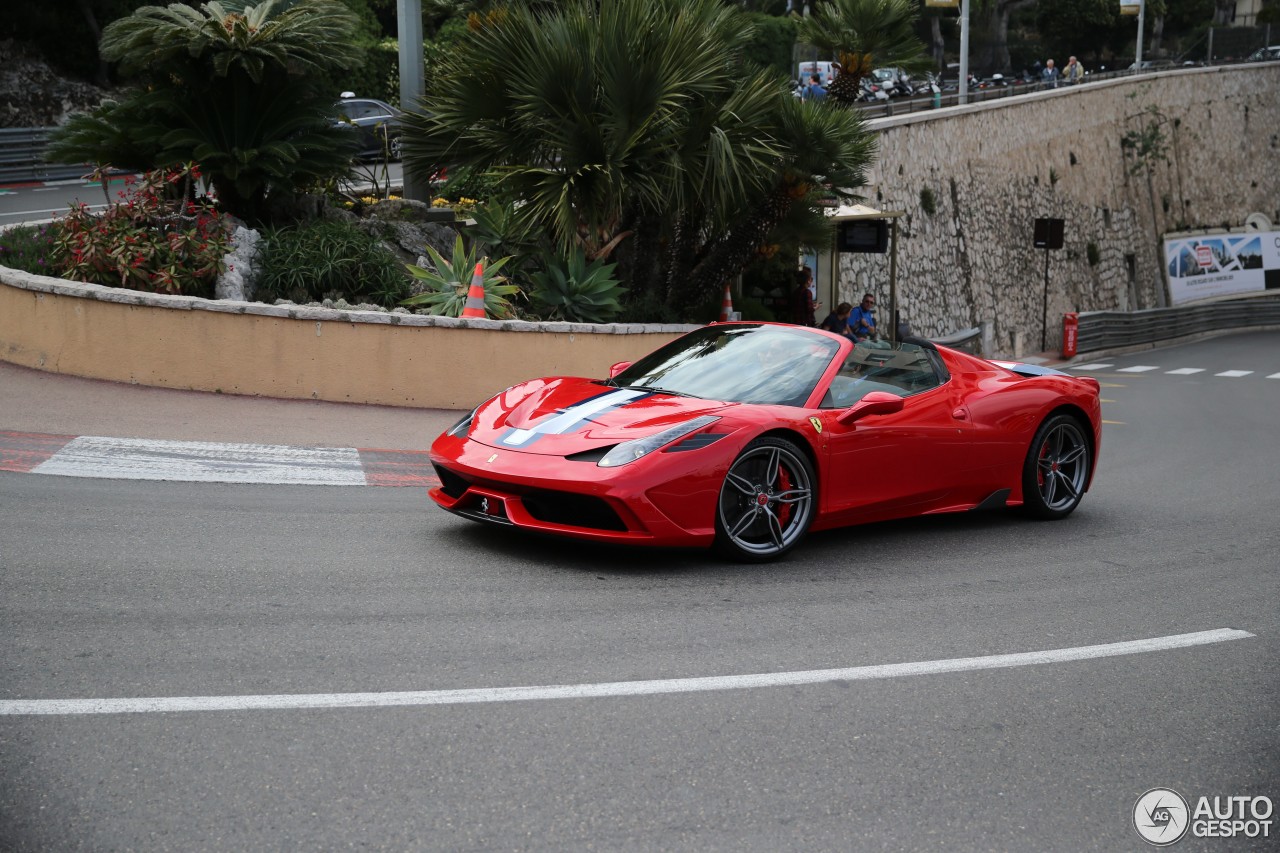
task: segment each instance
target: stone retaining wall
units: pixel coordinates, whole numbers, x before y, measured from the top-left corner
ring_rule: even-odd
[[[880,156],[865,192],[868,203],[886,210],[901,210],[897,279],[900,311],[918,333],[935,336],[986,323],[997,354],[1018,355],[1039,349],[1044,295],[1044,251],[1032,248],[1032,221],[1039,216],[1066,219],[1066,249],[1050,253],[1049,347],[1059,345],[1062,315],[1067,311],[1132,310],[1165,305],[1161,234],[1191,228],[1241,226],[1246,215],[1259,210],[1280,224],[1280,62],[1219,68],[1191,69],[1101,82],[870,122],[880,138]],[[864,290],[873,290],[887,313],[889,262],[884,255],[841,255],[840,298],[857,304]],[[1153,159],[1150,178],[1120,146],[1125,133],[1145,128],[1154,119],[1160,126],[1169,159]],[[924,197],[931,195],[935,210],[927,214]]]

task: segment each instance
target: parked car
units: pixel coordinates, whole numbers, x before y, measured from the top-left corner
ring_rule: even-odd
[[[1280,60],[1280,44],[1260,48],[1247,57],[1247,61],[1271,61]]]
[[[391,160],[399,160],[401,153],[401,111],[386,102],[371,98],[356,98],[352,92],[344,92],[335,105],[335,125],[352,129],[357,135],[356,158],[361,159],[379,159],[389,154]]]
[[[1099,382],[1039,366],[990,361],[921,340],[859,342],[822,330],[777,323],[716,323],[686,334],[635,362],[614,364],[605,378],[553,376],[520,383],[485,401],[434,441],[429,455],[441,483],[429,495],[441,508],[473,521],[572,539],[649,546],[714,547],[731,559],[753,563],[778,558],[800,543],[808,531],[935,513],[1016,506],[1037,519],[1061,519],[1073,512],[1090,486],[1101,433]]]

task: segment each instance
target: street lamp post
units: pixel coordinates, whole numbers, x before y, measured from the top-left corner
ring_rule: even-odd
[[[425,85],[421,0],[397,0],[398,50],[400,85],[400,109],[407,112],[413,110],[424,93]],[[405,170],[403,176],[403,198],[426,202],[430,200],[429,186],[419,178]]]

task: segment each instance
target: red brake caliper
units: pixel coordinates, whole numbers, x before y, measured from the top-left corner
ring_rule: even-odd
[[[791,489],[793,484],[790,476],[786,468],[780,465],[778,471],[779,493],[786,492]],[[793,510],[792,504],[788,503],[784,503],[777,506],[777,515],[780,523],[784,528],[789,520]]]

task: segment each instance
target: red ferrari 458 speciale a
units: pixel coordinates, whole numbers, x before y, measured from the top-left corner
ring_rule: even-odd
[[[688,333],[634,363],[614,365],[608,378],[551,377],[523,382],[483,403],[434,441],[430,455],[441,484],[429,494],[441,507],[466,518],[563,537],[654,546],[713,546],[732,558],[749,562],[777,558],[795,547],[808,531],[932,513],[1019,506],[1036,518],[1059,519],[1074,511],[1090,484],[1101,438],[1098,381],[1031,365],[990,361],[913,338],[903,342],[858,342],[817,329],[776,323],[734,322],[715,324]]]

